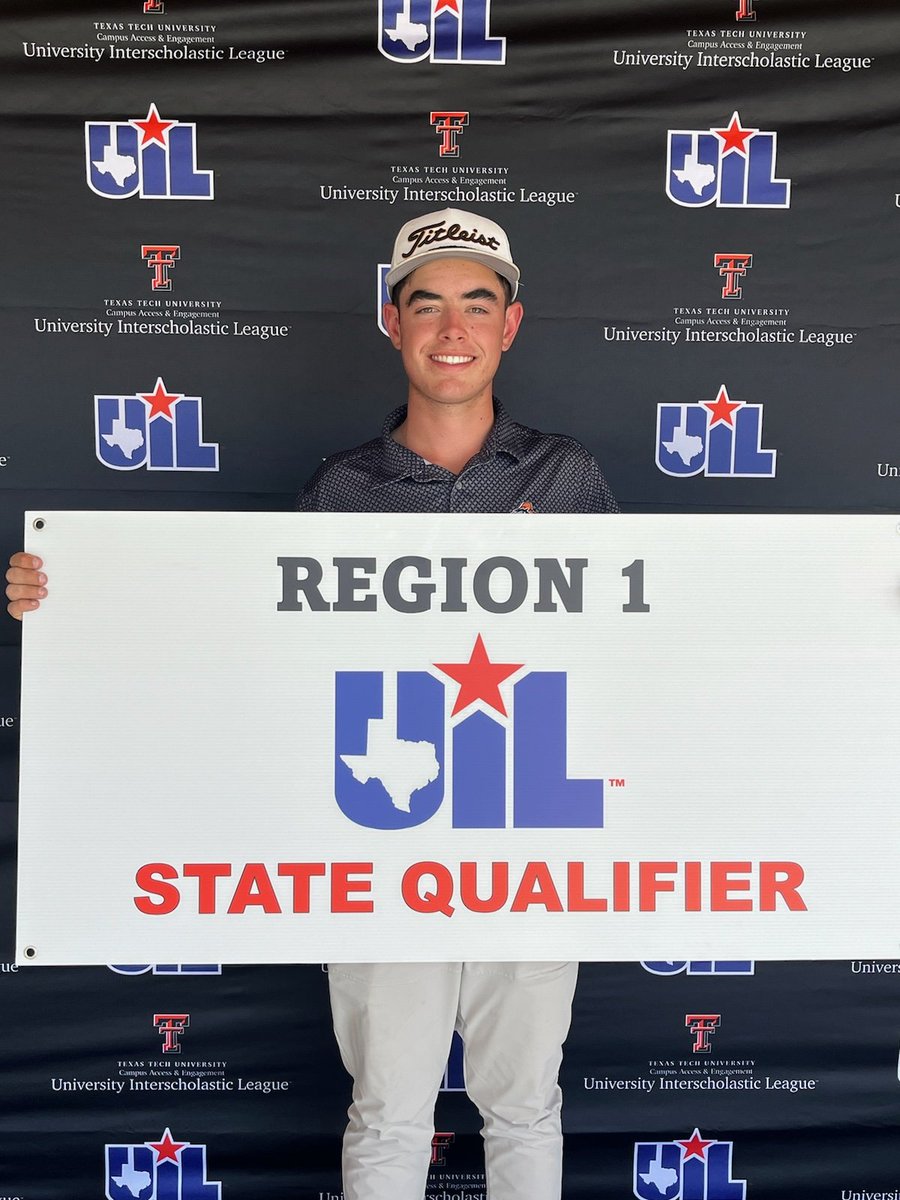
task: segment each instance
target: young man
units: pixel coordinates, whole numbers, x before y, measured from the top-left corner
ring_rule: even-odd
[[[393,301],[384,307],[384,322],[409,378],[407,404],[388,415],[381,437],[327,459],[304,488],[298,504],[303,511],[592,513],[618,510],[594,458],[574,439],[538,432],[515,423],[493,397],[492,384],[502,356],[515,340],[524,311],[516,299],[519,277],[504,231],[491,220],[450,208],[407,222],[397,236],[387,281]],[[331,964],[329,979],[334,1026],[342,1057],[355,1083],[343,1153],[344,1200],[422,1200],[430,1161],[434,1107],[454,1028],[464,1038],[466,1087],[481,1112],[490,1200],[555,1200],[560,1195],[562,1150],[558,1072],[570,1019],[577,964],[562,962]],[[37,607],[48,591],[40,560],[19,553],[11,558],[7,592],[13,617]]]

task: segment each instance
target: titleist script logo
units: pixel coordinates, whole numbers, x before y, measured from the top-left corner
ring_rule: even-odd
[[[499,243],[496,238],[483,235],[477,229],[465,230],[455,222],[445,229],[446,221],[439,222],[422,226],[410,232],[408,239],[411,248],[402,254],[402,259],[407,259],[421,249],[438,242],[451,241],[483,246],[493,250],[499,250]]]

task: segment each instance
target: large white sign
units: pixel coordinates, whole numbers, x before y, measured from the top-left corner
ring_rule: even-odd
[[[897,517],[419,515],[42,513],[27,517],[27,546],[47,564],[50,598],[25,620],[17,961],[43,964],[166,961],[279,962],[324,960],[839,958],[900,956],[900,736],[900,535]]]

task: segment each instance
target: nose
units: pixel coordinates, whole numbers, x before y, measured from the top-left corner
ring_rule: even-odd
[[[448,306],[443,310],[439,333],[442,338],[459,341],[465,338],[467,334],[462,312],[453,306]]]

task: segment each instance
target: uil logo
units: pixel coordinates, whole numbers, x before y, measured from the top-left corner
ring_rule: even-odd
[[[600,828],[603,824],[603,778],[569,778],[567,772],[567,678],[565,672],[523,671],[524,664],[491,662],[480,634],[467,662],[430,664],[436,672],[458,684],[448,722],[445,683],[429,671],[371,672],[340,671],[336,675],[335,710],[335,797],[346,817],[364,827],[391,830],[419,826],[433,817],[444,800],[446,766],[452,761],[451,816],[453,828],[506,828],[508,800],[514,828]],[[499,687],[516,675],[516,682],[506,685],[513,696],[510,715]],[[506,780],[507,737],[512,737],[512,779]]]
[[[94,397],[95,449],[98,460],[108,468],[122,471],[135,470],[143,466],[150,470],[187,471],[218,471],[218,444],[202,441],[202,398],[168,392],[160,377],[153,392],[124,395],[99,395]]]
[[[118,974],[129,976],[135,976],[149,973],[169,976],[176,975],[186,976],[203,975],[222,975],[222,964],[109,964],[109,969]]]
[[[490,0],[379,0],[379,49],[384,56],[395,62],[407,63],[428,60],[434,63],[464,63],[490,65],[505,64],[506,38],[490,37]]]
[[[681,1141],[636,1143],[634,1154],[633,1193],[637,1200],[746,1200],[746,1181],[732,1178],[732,1161],[733,1143],[701,1138],[696,1128],[690,1138]]]
[[[735,110],[728,127],[699,130],[669,130],[666,187],[668,197],[676,204],[687,207],[701,207],[714,204],[718,207],[743,208],[788,208],[790,204],[790,181],[776,178],[777,133],[743,126]]]
[[[673,477],[688,477],[702,474],[709,477],[772,478],[776,472],[776,451],[761,449],[763,405],[730,400],[726,388],[722,384],[715,401],[704,401],[694,404],[659,404],[656,437],[656,464],[661,471]]]
[[[87,181],[92,191],[103,198],[122,199],[138,195],[141,199],[210,200],[214,198],[213,171],[197,170],[196,124],[161,118],[155,104],[151,103],[146,118],[107,122],[85,122],[86,165]]]
[[[106,1144],[106,1200],[221,1200],[222,1183],[207,1181],[206,1145],[179,1143],[173,1140],[168,1128],[159,1143]]]
[[[754,975],[755,965],[753,960],[663,960],[661,961],[642,961],[641,966],[650,973],[661,976],[673,976],[684,972],[688,975],[707,976],[711,975],[724,976],[739,976]]]
[[[383,317],[383,305],[390,302],[390,294],[387,284],[387,275],[391,268],[391,263],[378,263],[377,268],[376,295],[376,316],[379,329],[385,336],[389,336]]]

